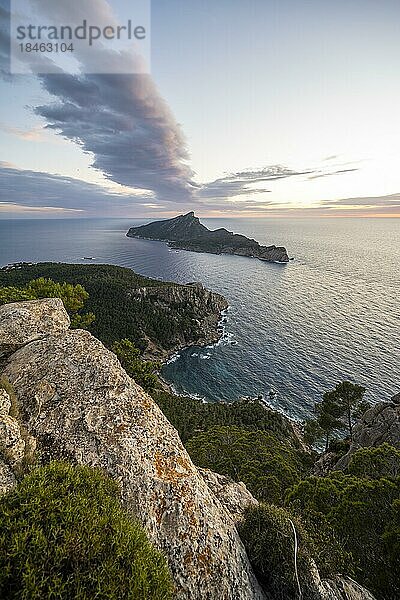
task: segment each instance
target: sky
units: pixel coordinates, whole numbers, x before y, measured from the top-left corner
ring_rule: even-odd
[[[0,89],[0,218],[119,216],[123,217],[167,217],[193,210],[200,216],[342,216],[389,217],[400,216],[400,3],[396,0],[179,0],[152,0],[151,5],[150,57],[149,73],[131,74],[137,60],[133,53],[122,49],[116,60],[121,72],[90,73],[94,59],[108,66],[112,51],[105,44],[77,54],[80,74],[61,71],[45,74],[9,75],[8,0],[0,0],[2,23],[0,39],[1,80]],[[28,2],[44,21],[61,23],[72,14],[106,22],[135,18],[131,0],[27,0],[13,0],[12,12],[20,1]]]

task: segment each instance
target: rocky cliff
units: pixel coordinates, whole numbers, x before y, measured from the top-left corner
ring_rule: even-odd
[[[3,357],[2,375],[14,388],[21,411],[21,424],[36,441],[37,453],[41,460],[59,459],[101,468],[119,482],[125,505],[142,523],[151,539],[166,555],[177,589],[177,597],[181,599],[208,599],[243,600],[264,598],[254,575],[232,519],[192,463],[177,434],[150,397],[126,375],[115,356],[88,332],[80,330],[68,331],[68,318],[60,300],[53,299],[6,305],[0,308],[0,346]],[[12,468],[6,463],[4,488],[12,485]]]
[[[135,273],[130,269],[111,265],[93,264],[89,265],[57,263],[39,263],[37,264],[22,264],[8,268],[0,269],[0,285],[22,287],[38,277],[45,277],[59,283],[65,282],[83,285],[89,294],[84,310],[95,314],[96,318],[91,327],[93,334],[109,347],[116,341],[126,338],[135,343],[143,352],[145,358],[163,360],[181,348],[192,345],[206,345],[216,342],[221,334],[216,327],[222,312],[228,305],[226,300],[220,295],[205,289],[201,283],[194,283],[185,285],[148,278]]]
[[[247,507],[257,503],[243,484],[234,482],[228,478],[194,466],[174,429],[154,402],[124,371],[115,356],[87,331],[69,329],[69,319],[60,300],[55,298],[0,306],[0,375],[7,389],[0,389],[0,493],[10,490],[16,483],[16,474],[26,460],[34,456],[42,464],[55,459],[101,468],[119,483],[123,502],[128,510],[139,519],[153,542],[166,556],[175,583],[177,600],[260,600],[266,597],[255,577],[235,527]],[[366,590],[348,578],[337,577],[329,581],[321,581],[315,568],[312,600],[375,600]]]
[[[172,219],[153,222],[146,225],[130,228],[127,234],[128,237],[133,237],[165,241],[173,248],[198,252],[203,252],[217,254],[231,254],[259,259],[264,261],[282,263],[286,263],[290,260],[284,247],[268,246],[262,246],[255,240],[239,234],[235,234],[223,228],[211,231],[200,222],[192,211],[184,215],[180,215]]]
[[[183,330],[177,329],[168,351],[159,344],[155,344],[147,337],[147,347],[144,353],[144,358],[149,359],[165,360],[170,355],[178,350],[191,345],[206,345],[216,343],[222,334],[218,331],[217,325],[221,317],[221,312],[228,307],[228,303],[224,297],[208,290],[200,283],[192,283],[192,284],[172,286],[149,286],[132,289],[130,296],[140,301],[146,300],[150,301],[152,306],[158,307],[164,310],[177,310],[179,306],[184,307],[190,306],[193,313],[193,326],[189,335]],[[172,311],[170,319],[175,319]]]
[[[381,402],[375,405],[366,411],[354,427],[353,432],[353,439],[349,451],[335,464],[334,469],[345,469],[348,465],[353,454],[359,449],[365,447],[376,447],[386,442],[395,447],[400,448],[400,394],[392,398],[391,402]]]

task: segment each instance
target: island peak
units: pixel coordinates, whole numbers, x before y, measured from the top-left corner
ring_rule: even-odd
[[[212,230],[203,225],[193,211],[184,214],[173,218],[156,221],[137,227],[131,227],[127,233],[128,237],[165,241],[173,248],[192,251],[219,254],[231,254],[259,259],[264,261],[282,263],[290,262],[285,247],[269,246],[262,246],[255,240],[240,234],[233,233],[223,228]]]

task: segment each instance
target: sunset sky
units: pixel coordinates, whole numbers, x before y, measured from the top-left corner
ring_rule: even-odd
[[[119,217],[170,216],[193,209],[201,216],[356,216],[400,216],[400,2],[396,0],[217,0],[152,0],[151,58],[150,75],[86,74],[88,62],[81,55],[81,75],[9,75],[9,2],[0,0],[2,23],[0,39],[1,78],[0,111],[0,218],[115,216]],[[132,17],[133,1],[69,0],[69,12],[86,10],[93,20],[112,14],[119,23]],[[33,7],[51,19],[64,18],[61,0],[29,0]],[[130,56],[120,57],[128,65]]]

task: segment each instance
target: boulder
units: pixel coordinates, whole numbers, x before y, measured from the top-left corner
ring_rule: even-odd
[[[62,301],[58,297],[44,300],[37,300],[15,303],[6,304],[0,307],[0,358],[15,351],[19,348],[31,342],[50,334],[56,335],[61,334],[68,330],[70,324],[70,320],[68,315],[64,308]]]
[[[210,470],[198,468],[199,472],[210,489],[227,511],[235,523],[240,522],[246,509],[251,506],[257,505],[258,501],[251,494],[243,482],[237,483],[227,476],[221,475]]]
[[[175,582],[178,599],[202,599],[241,600],[260,599],[264,596],[254,576],[245,551],[231,518],[191,461],[176,432],[150,397],[128,377],[115,356],[87,331],[66,331],[67,319],[63,306],[53,300],[43,300],[14,306],[2,311],[6,318],[0,324],[0,347],[20,347],[8,359],[3,374],[13,386],[19,403],[23,426],[37,439],[37,449],[42,461],[59,459],[100,468],[120,483],[121,495],[127,509],[140,520],[152,541],[165,554]],[[8,317],[10,311],[19,319],[18,325]],[[23,318],[28,324],[26,336],[22,332]]]

